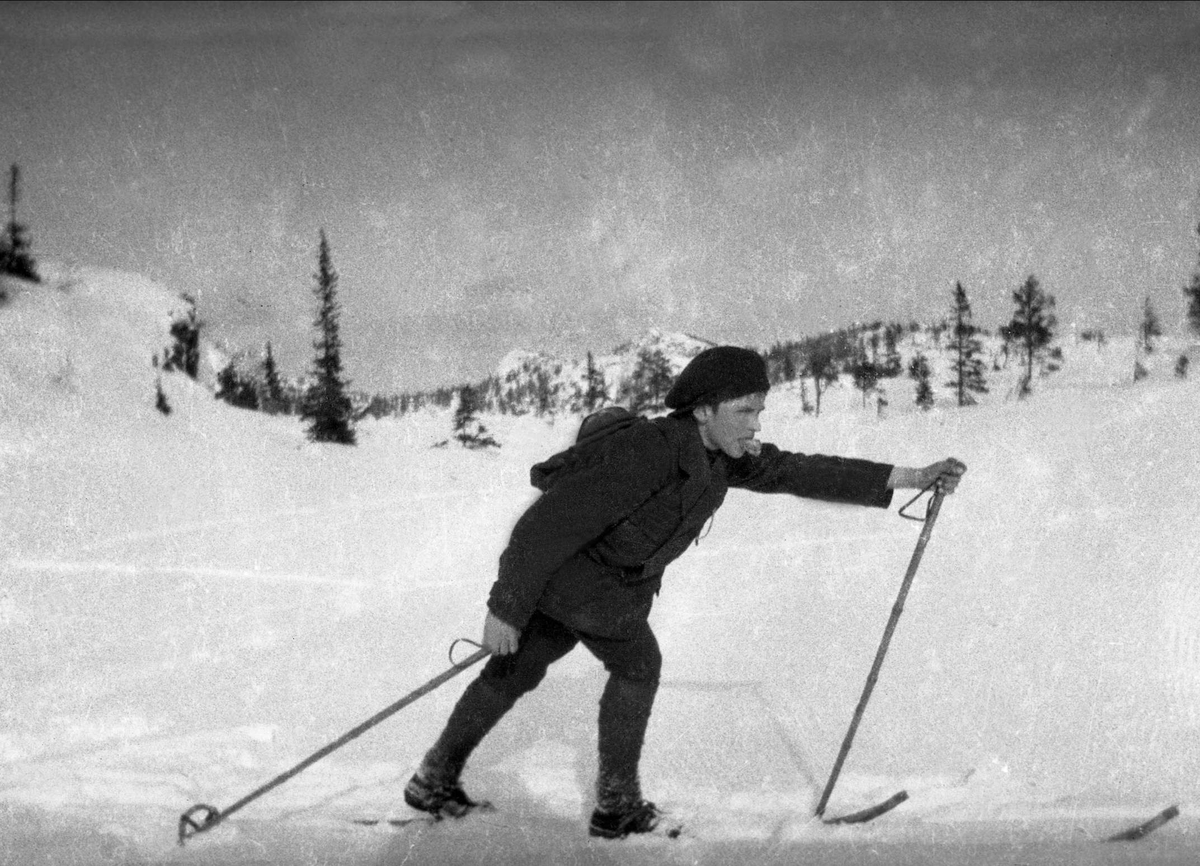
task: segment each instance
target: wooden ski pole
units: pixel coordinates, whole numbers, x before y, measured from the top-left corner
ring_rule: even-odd
[[[877,680],[892,636],[903,608],[908,592],[917,570],[944,497],[944,491],[939,480],[930,485],[934,491],[924,519],[924,524],[913,553],[897,599],[894,605],[849,728],[843,741],[831,774],[816,808],[816,817],[822,818],[837,779],[850,749],[867,704]],[[903,516],[904,509],[931,488],[927,488],[899,510]],[[888,802],[901,802],[907,797],[898,795]]]
[[[186,811],[179,819],[178,838],[181,846],[187,838],[211,829],[254,800],[287,781],[311,765],[359,736],[397,712],[435,689],[488,655],[490,651],[482,647],[461,662],[452,662],[452,667],[422,685],[311,755],[293,767],[258,788],[223,811],[207,804],[197,804]],[[453,644],[450,652],[453,657]]]

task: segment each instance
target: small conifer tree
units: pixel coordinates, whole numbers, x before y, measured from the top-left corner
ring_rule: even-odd
[[[1184,287],[1183,292],[1186,302],[1185,317],[1189,330],[1195,335],[1200,336],[1200,258],[1196,268],[1191,275],[1189,283]],[[1197,234],[1200,235],[1200,225],[1197,225]]]
[[[797,376],[797,369],[795,359],[790,351],[784,351],[782,358],[782,366],[781,373],[783,381],[790,382],[795,380]]]
[[[159,360],[157,354],[152,356],[152,365],[155,370],[155,406],[158,411],[165,416],[170,415],[172,410],[167,397],[163,389],[161,374],[159,371]]]
[[[898,339],[902,332],[902,325],[888,325],[884,331],[884,359],[880,367],[880,375],[886,378],[898,377],[902,371],[902,360],[898,346]]]
[[[596,367],[592,352],[588,350],[586,364],[584,400],[583,402],[585,411],[591,412],[600,407],[607,399],[607,385],[603,371]]]
[[[0,273],[4,273],[34,282],[41,282],[30,249],[31,245],[26,235],[28,229],[17,220],[17,208],[19,189],[19,168],[14,163],[11,167],[9,190],[10,216],[0,237]]]
[[[261,401],[264,409],[272,414],[286,411],[286,401],[281,380],[273,354],[271,342],[267,341],[263,361],[263,397]]]
[[[325,232],[321,230],[320,236],[315,294],[318,300],[318,313],[313,325],[317,330],[317,338],[313,345],[316,352],[313,370],[314,382],[307,391],[301,413],[302,419],[308,422],[307,435],[313,441],[352,445],[356,442],[352,405],[347,392],[347,383],[342,379],[341,343],[339,331],[339,307],[336,294],[338,278],[333,265]]]
[[[548,415],[552,410],[557,389],[552,383],[550,373],[538,367],[534,376],[534,392],[537,415]]]
[[[217,373],[217,388],[215,397],[234,406],[245,409],[256,410],[260,408],[258,389],[255,382],[242,375],[231,361]]]
[[[192,379],[196,379],[199,373],[201,324],[197,317],[195,301],[190,295],[184,294],[180,298],[185,302],[185,309],[174,316],[169,329],[172,342],[164,352],[163,369],[183,372]]]
[[[1152,303],[1151,299],[1148,295],[1144,300],[1142,320],[1139,330],[1140,341],[1142,350],[1147,354],[1153,353],[1155,348],[1154,339],[1163,335],[1161,324]]]
[[[918,353],[911,358],[908,370],[910,378],[916,382],[915,395],[915,404],[923,410],[928,410],[934,406],[934,396],[931,381],[931,372],[928,361],[923,353]]]
[[[866,408],[868,396],[874,392],[881,377],[879,367],[867,354],[865,345],[860,342],[858,351],[851,365],[851,373],[855,387],[861,392],[862,396],[863,407]]]
[[[999,330],[1007,342],[1014,342],[1022,346],[1026,364],[1026,371],[1020,386],[1020,396],[1026,396],[1031,390],[1034,362],[1053,338],[1057,322],[1053,312],[1055,305],[1054,297],[1043,292],[1036,277],[1031,274],[1012,296],[1015,307],[1013,318]]]
[[[838,371],[833,352],[826,343],[818,343],[811,348],[806,356],[803,374],[812,379],[815,393],[814,415],[820,417],[822,395],[827,386],[837,380]]]
[[[966,291],[961,282],[957,282],[953,293],[951,339],[947,347],[952,357],[952,379],[945,384],[955,391],[958,407],[973,405],[976,401],[974,395],[988,392],[984,372],[984,362],[982,356],[982,344],[978,337],[979,330],[972,322],[972,311]]]
[[[488,433],[487,428],[476,419],[480,408],[479,395],[471,385],[464,385],[459,390],[459,399],[453,419],[454,438],[467,448],[476,449],[491,447],[499,447],[499,443]]]
[[[647,409],[657,409],[662,407],[665,396],[671,387],[672,377],[670,363],[661,350],[656,348],[651,350],[644,349],[640,352],[632,374],[625,388],[631,411],[637,412]]]

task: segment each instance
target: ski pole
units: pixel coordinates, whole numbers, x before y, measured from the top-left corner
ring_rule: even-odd
[[[909,517],[903,511],[931,488],[933,494],[923,521],[924,525],[913,553],[897,599],[894,605],[849,728],[845,736],[831,774],[816,808],[816,817],[822,818],[836,781],[850,749],[867,703],[878,678],[887,649],[903,608],[906,597],[917,570],[942,502],[944,491],[939,480],[921,491],[900,510],[901,516]],[[893,797],[891,802],[899,803],[908,796]]]
[[[197,804],[182,814],[179,820],[178,838],[181,847],[187,838],[211,829],[254,800],[287,781],[322,758],[343,746],[399,711],[440,686],[488,655],[490,651],[470,640],[460,639],[453,642],[450,649],[451,667],[314,753],[293,767],[258,788],[223,811],[206,804]],[[461,662],[453,662],[454,647],[461,642],[469,643],[480,648]]]

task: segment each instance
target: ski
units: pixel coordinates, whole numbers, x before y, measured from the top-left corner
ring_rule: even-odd
[[[823,823],[830,825],[852,824],[865,823],[890,811],[909,798],[907,791],[901,790],[886,800],[871,807],[859,811],[835,818],[822,818]]]
[[[461,819],[478,812],[490,812],[495,811],[495,807],[488,801],[482,801],[473,805],[463,813],[457,815],[438,813],[421,813],[406,817],[361,817],[351,819],[352,823],[366,827],[387,827],[395,829],[400,829],[416,825],[434,826],[445,821],[453,821]]]
[[[1179,815],[1180,811],[1177,805],[1173,805],[1165,809],[1149,820],[1143,823],[1107,838],[1106,842],[1137,841],[1159,828]]]
[[[482,803],[460,816],[444,816],[440,814],[420,814],[409,817],[362,817],[350,819],[353,824],[364,827],[395,829],[399,830],[419,825],[434,826],[444,822],[466,817],[476,812],[493,812],[496,808],[489,803]],[[616,839],[603,841],[618,841],[642,838],[664,837],[673,840],[683,836],[684,826],[682,821],[674,819],[660,820],[654,829],[644,834],[632,834]]]
[[[684,836],[684,825],[682,821],[671,819],[660,820],[653,829],[643,833],[629,833],[625,835],[610,838],[601,836],[590,837],[599,842],[610,842],[619,843],[623,842],[637,844],[639,840],[646,840],[660,838],[675,840]]]
[[[678,819],[665,816],[661,816],[653,830],[646,834],[631,834],[625,838],[630,839],[638,836],[661,837],[674,840],[679,838],[683,835],[684,829],[683,821]]]
[[[351,822],[359,826],[372,827],[387,827],[398,829],[417,824],[422,824],[430,826],[437,824],[444,819],[431,815],[424,815],[408,818],[353,818]]]

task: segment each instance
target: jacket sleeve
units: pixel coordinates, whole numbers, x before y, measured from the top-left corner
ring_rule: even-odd
[[[621,439],[590,463],[575,468],[529,506],[514,526],[507,546],[500,556],[498,576],[489,594],[488,607],[495,615],[514,627],[522,630],[533,613],[551,576],[577,553],[588,546],[670,480],[676,456],[663,434],[652,425],[642,425],[616,435]]]
[[[860,459],[786,452],[769,443],[764,443],[759,456],[749,455],[730,461],[727,475],[729,486],[764,493],[787,493],[802,497],[834,502],[886,508],[891,504],[893,492],[886,487],[893,465]]]

